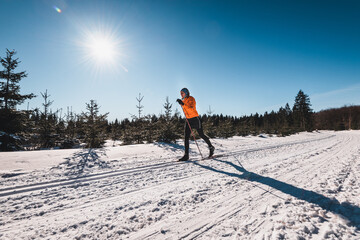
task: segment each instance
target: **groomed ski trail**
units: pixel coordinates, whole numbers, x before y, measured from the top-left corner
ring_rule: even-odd
[[[183,163],[172,162],[168,159],[161,159],[166,162],[156,163],[159,159],[154,158],[147,162],[133,163],[139,165],[111,171],[91,174],[77,179],[62,179],[12,187],[6,186],[0,192],[2,194],[11,193],[0,198],[2,216],[0,220],[0,239],[25,238],[67,238],[84,239],[93,238],[128,239],[209,239],[213,238],[252,239],[302,239],[321,239],[342,236],[352,239],[359,237],[359,222],[355,215],[359,209],[360,201],[356,196],[360,195],[359,177],[360,171],[360,132],[342,132],[318,135],[315,134],[306,139],[270,145],[264,144],[259,146],[242,149],[233,148],[226,156],[205,161],[195,160]],[[309,193],[334,203],[336,208],[317,203],[307,196]],[[216,146],[220,153],[222,146]]]

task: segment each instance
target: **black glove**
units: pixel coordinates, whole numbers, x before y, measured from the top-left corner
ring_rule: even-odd
[[[184,105],[183,101],[180,99],[175,100],[181,105]]]

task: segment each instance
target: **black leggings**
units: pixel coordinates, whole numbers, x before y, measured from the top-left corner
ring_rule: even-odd
[[[189,122],[192,130],[196,129],[200,137],[207,143],[210,148],[212,145],[209,139],[209,137],[204,134],[203,130],[202,125],[199,118],[198,117],[194,117],[196,118],[187,119],[188,121],[185,120],[185,154],[188,155],[189,153],[189,141],[191,133],[188,122]]]

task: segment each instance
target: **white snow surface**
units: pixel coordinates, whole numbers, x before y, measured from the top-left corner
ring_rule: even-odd
[[[173,144],[149,144],[121,146],[110,143],[102,149],[51,150],[26,152],[0,152],[0,239],[227,239],[360,239],[360,131],[320,132],[302,133],[286,137],[257,136],[225,139],[211,139],[216,149],[214,159],[200,160],[195,143],[191,143],[191,160],[187,162],[176,162],[183,154],[183,143]],[[201,139],[198,144],[204,155],[209,154],[206,144]]]

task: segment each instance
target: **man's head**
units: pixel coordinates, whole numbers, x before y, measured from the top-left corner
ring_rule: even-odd
[[[189,97],[190,94],[188,89],[186,88],[182,88],[184,89],[181,89],[180,93],[183,99],[184,98]]]

